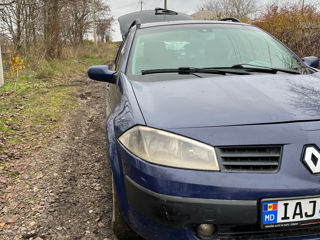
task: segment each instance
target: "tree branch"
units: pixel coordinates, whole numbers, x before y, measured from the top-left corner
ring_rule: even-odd
[[[12,4],[16,1],[13,0],[13,1],[6,3],[0,3],[0,6],[7,6]]]

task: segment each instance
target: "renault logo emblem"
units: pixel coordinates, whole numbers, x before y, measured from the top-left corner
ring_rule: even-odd
[[[307,167],[311,172],[311,173],[316,174],[320,173],[320,153],[317,147],[315,146],[306,146],[304,151],[303,160],[302,160]]]

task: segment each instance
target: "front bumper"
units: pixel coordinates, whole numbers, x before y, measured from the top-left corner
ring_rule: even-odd
[[[148,239],[162,239],[200,239],[196,233],[196,228],[199,224],[206,223],[210,223],[215,225],[216,232],[207,240],[242,239],[320,239],[320,227],[316,226],[296,228],[278,229],[260,229],[257,221],[258,217],[258,206],[256,201],[209,199],[190,198],[170,196],[153,192],[141,186],[126,176],[125,181],[126,190],[129,204],[132,211],[130,215],[131,219],[140,234]],[[148,227],[147,231],[144,227]]]
[[[215,179],[209,181],[205,177],[207,172],[183,170],[163,167],[151,164],[137,158],[120,145],[117,146],[121,157],[124,179],[125,196],[120,196],[127,203],[124,212],[130,226],[144,238],[156,240],[160,239],[189,240],[199,239],[196,233],[197,224],[211,223],[216,226],[216,233],[211,239],[320,239],[320,228],[316,226],[305,228],[279,229],[260,229],[259,223],[260,215],[260,200],[271,196],[275,197],[307,195],[318,195],[318,191],[313,194],[307,194],[311,190],[306,188],[305,192],[295,189],[287,192],[275,191],[273,184],[263,191],[257,183],[260,176],[254,180],[255,175],[247,176],[246,187],[235,179],[244,178],[243,174],[227,174],[234,179],[233,184],[234,188],[218,188],[207,183],[214,181],[217,185],[231,181],[222,173],[210,173]],[[189,197],[187,194],[181,195],[165,193],[177,187],[177,183],[180,189],[176,193],[190,192]],[[199,181],[207,181],[197,187],[187,182],[193,180],[196,176]],[[270,176],[274,177],[278,174],[264,175],[266,182]],[[248,188],[250,184],[255,184],[256,188]],[[240,199],[232,199],[237,194]],[[245,195],[250,199],[241,199]],[[208,197],[215,194],[216,198]],[[177,175],[181,181],[176,181]],[[194,173],[193,177],[187,173]],[[219,174],[221,178],[215,177]],[[254,199],[258,195],[262,196]]]
[[[128,200],[132,207],[141,214],[154,221],[164,225],[179,229],[183,229],[186,225],[191,224],[211,223],[214,224],[254,224],[257,222],[258,214],[257,201],[249,200],[231,200],[211,199],[191,198],[171,196],[153,192],[141,186],[126,176],[125,182]]]

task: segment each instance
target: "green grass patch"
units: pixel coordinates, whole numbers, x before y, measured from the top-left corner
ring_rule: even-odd
[[[15,145],[20,144],[24,145],[21,151],[25,152],[33,146],[37,145],[40,141],[45,142],[44,139],[48,134],[52,133],[57,126],[63,119],[64,113],[77,106],[78,102],[74,93],[79,90],[79,86],[72,85],[72,81],[56,80],[43,80],[35,78],[28,82],[17,80],[16,89],[15,91],[12,83],[7,87],[9,95],[3,95],[0,104],[0,112],[1,116],[0,125],[1,139],[4,143],[0,147],[0,151],[10,150]],[[0,94],[5,92],[0,88]],[[63,83],[62,87],[59,86]]]
[[[49,140],[51,135],[58,131],[60,124],[63,120],[66,113],[72,111],[78,107],[78,99],[75,93],[79,91],[80,86],[78,80],[86,77],[86,73],[89,66],[96,64],[110,64],[114,58],[117,46],[112,44],[107,45],[96,46],[90,45],[74,50],[68,48],[67,54],[62,59],[49,61],[44,61],[31,69],[28,69],[16,79],[6,79],[5,85],[0,88],[0,165],[3,164],[3,157],[6,154],[13,158],[19,154],[31,153],[35,151],[35,147],[45,147]]]

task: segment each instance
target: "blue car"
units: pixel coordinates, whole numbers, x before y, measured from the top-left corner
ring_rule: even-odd
[[[173,11],[158,9],[151,12],[142,12],[124,17],[122,28],[124,38],[115,61],[115,70],[101,65],[91,67],[87,72],[91,79],[107,82],[109,115],[107,123],[107,137],[113,177],[113,229],[119,239],[133,239],[134,233],[146,239],[160,240],[239,239],[320,239],[320,72],[316,68],[320,62],[315,56],[301,59],[280,42],[259,28],[230,19],[219,21],[196,21]],[[139,13],[139,19],[131,21]]]

